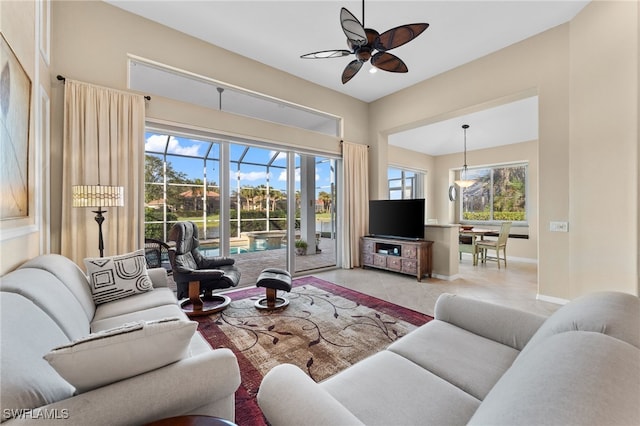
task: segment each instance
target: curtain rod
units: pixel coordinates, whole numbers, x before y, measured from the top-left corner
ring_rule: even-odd
[[[64,84],[66,80],[66,78],[65,77],[61,75],[57,75],[57,80],[62,81]],[[144,98],[145,99],[150,102],[151,98],[149,95],[145,95]]]
[[[340,142],[341,148],[344,142],[342,139]],[[366,145],[369,150],[370,146],[368,145]]]

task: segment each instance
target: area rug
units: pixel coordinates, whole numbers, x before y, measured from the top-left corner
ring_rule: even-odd
[[[302,368],[316,383],[385,348],[391,343],[424,323],[430,321],[432,317],[331,283],[312,276],[294,279],[292,291],[286,295],[291,302],[286,309],[271,311],[259,311],[254,306],[255,301],[266,294],[264,288],[253,288],[227,293],[233,299],[231,304],[224,312],[198,318],[200,332],[214,348],[221,347],[230,348],[238,358],[241,374],[242,384],[236,394],[236,423],[241,426],[267,425],[256,401],[256,395],[262,378],[274,366],[284,363],[290,363]]]

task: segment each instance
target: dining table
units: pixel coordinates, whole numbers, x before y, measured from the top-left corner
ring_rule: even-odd
[[[460,240],[459,245],[459,253],[468,253],[472,254],[473,260],[473,265],[477,267],[478,261],[478,250],[476,245],[477,239],[483,240],[485,235],[497,232],[491,229],[478,228],[474,227],[470,229],[466,229],[461,227],[460,230],[460,236],[470,237],[471,244],[461,242]]]

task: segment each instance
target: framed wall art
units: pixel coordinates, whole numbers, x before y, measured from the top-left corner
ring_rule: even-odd
[[[0,33],[0,179],[1,192],[0,205],[0,220],[4,221],[29,217],[30,211],[29,198],[29,138],[31,94],[31,81],[3,34]]]

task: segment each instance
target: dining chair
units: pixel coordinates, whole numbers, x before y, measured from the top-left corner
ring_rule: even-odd
[[[503,254],[504,266],[507,267],[506,247],[512,222],[503,222],[497,240],[488,240],[484,239],[476,242],[477,249],[481,254],[482,262],[485,263],[487,259],[492,260],[496,260],[498,264],[498,269],[500,269],[500,251],[502,248]],[[496,250],[496,258],[487,258],[487,250]]]
[[[478,253],[479,251],[477,247],[476,240],[476,235],[459,235],[459,246],[458,244],[459,252],[459,260],[462,260],[462,253],[468,253],[472,255],[473,263],[474,267],[477,265]]]

